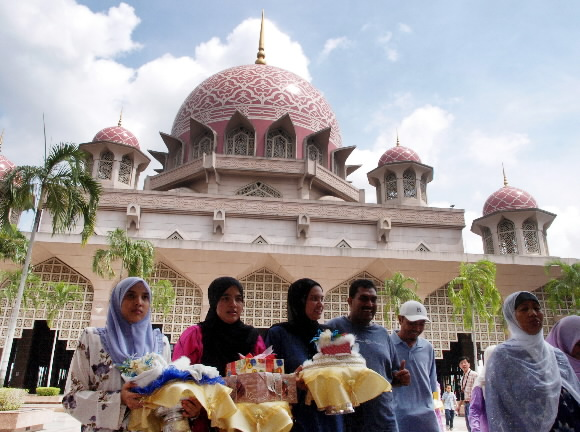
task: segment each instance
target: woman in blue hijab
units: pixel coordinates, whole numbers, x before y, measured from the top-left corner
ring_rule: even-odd
[[[128,415],[131,409],[141,408],[140,395],[129,390],[136,384],[130,382],[123,382],[118,366],[129,358],[138,358],[150,353],[157,353],[170,362],[170,349],[168,339],[157,329],[153,330],[150,319],[151,313],[150,309],[152,297],[150,287],[142,278],[130,277],[118,283],[112,291],[105,328],[87,327],[81,336],[71,364],[62,403],[66,411],[82,423],[84,432],[94,431],[105,432],[127,432]]]

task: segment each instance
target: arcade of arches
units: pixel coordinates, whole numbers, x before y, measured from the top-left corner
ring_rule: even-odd
[[[10,364],[19,366],[8,371],[8,385],[32,389],[47,385],[64,387],[69,364],[78,339],[82,330],[90,325],[90,315],[93,299],[93,287],[88,279],[55,257],[34,266],[34,272],[38,274],[44,282],[66,282],[79,285],[82,291],[82,299],[69,303],[55,322],[55,329],[49,330],[46,324],[47,312],[45,306],[37,309],[22,308],[11,355]],[[471,335],[452,316],[452,307],[446,295],[446,287],[442,287],[426,297],[424,302],[431,320],[422,336],[432,342],[435,349],[440,383],[451,383],[458,376],[457,359],[462,355],[473,357]],[[264,330],[276,323],[287,320],[286,304],[287,290],[290,282],[267,268],[262,268],[246,275],[238,276],[245,288],[245,307],[242,319],[246,323]],[[176,302],[169,314],[153,311],[152,322],[166,334],[172,344],[176,343],[181,332],[202,319],[204,294],[202,288],[174,270],[167,264],[160,261],[157,265],[153,280],[168,279],[176,289]],[[353,280],[361,278],[371,279],[378,288],[383,282],[368,272],[361,272],[333,287],[325,287],[325,303],[324,320],[348,314],[348,287]],[[480,353],[489,345],[506,340],[502,324],[499,319],[491,329],[484,323],[478,322],[474,332]],[[379,294],[378,311],[375,321],[390,330],[398,328],[396,317],[383,317],[381,311],[386,300]],[[59,330],[55,353],[55,363],[49,384],[47,377],[47,371],[55,330]],[[545,293],[540,289],[536,293],[546,312],[547,325],[544,331],[548,331],[554,321],[554,314],[547,308]],[[0,325],[5,335],[9,314],[5,298],[0,305]],[[556,314],[565,314],[566,310],[560,310]]]

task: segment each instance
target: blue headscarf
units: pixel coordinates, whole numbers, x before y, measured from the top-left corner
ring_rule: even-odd
[[[150,319],[151,313],[150,309],[142,320],[136,323],[131,324],[124,319],[121,313],[121,305],[124,297],[129,289],[138,283],[141,282],[147,290],[149,294],[150,302],[152,298],[150,286],[143,279],[136,277],[129,277],[119,282],[112,290],[106,324],[104,328],[97,329],[104,347],[113,360],[114,364],[119,364],[130,357],[137,358],[153,352],[161,354],[163,350],[163,336],[158,329],[153,330]]]

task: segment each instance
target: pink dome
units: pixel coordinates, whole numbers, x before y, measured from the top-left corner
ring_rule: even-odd
[[[489,196],[484,205],[483,210],[483,216],[499,211],[506,210],[516,210],[533,208],[537,208],[537,202],[529,193],[517,188],[509,186],[504,186]]]
[[[12,170],[15,166],[15,164],[13,163],[1,154],[0,155],[0,177],[3,177],[8,171]]]
[[[119,126],[114,126],[112,127],[108,127],[103,129],[96,134],[92,141],[94,142],[103,141],[108,141],[128,145],[140,149],[138,141],[136,137],[129,131],[123,127]]]
[[[381,166],[389,163],[398,162],[402,162],[409,161],[421,163],[421,160],[416,152],[408,148],[403,146],[398,145],[394,147],[387,150],[381,157],[377,166]]]
[[[330,142],[334,148],[342,146],[339,126],[333,111],[321,92],[305,80],[295,74],[273,66],[251,64],[230,68],[211,76],[194,89],[184,101],[175,118],[172,128],[172,135],[187,140],[189,140],[190,116],[207,126],[215,123],[229,120],[237,110],[250,119],[275,121],[288,112],[294,125],[305,129],[310,134],[331,127]]]

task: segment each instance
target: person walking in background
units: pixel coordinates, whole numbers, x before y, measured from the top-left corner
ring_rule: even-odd
[[[446,386],[446,391],[443,393],[442,398],[445,410],[446,426],[448,430],[453,431],[453,424],[455,413],[457,406],[457,399],[455,394],[452,390],[451,384]]]
[[[378,373],[390,382],[393,386],[404,385],[409,385],[411,378],[409,371],[405,369],[405,362],[400,362],[390,337],[386,329],[372,322],[377,310],[377,291],[372,280],[359,279],[352,282],[349,288],[348,302],[350,310],[349,315],[330,320],[327,325],[342,332],[355,334],[359,348],[359,352],[366,359],[367,367]],[[375,398],[363,403],[355,408],[355,412],[344,416],[345,428],[346,432],[397,432],[398,429],[394,411],[394,405],[392,392],[385,392]]]
[[[288,322],[277,324],[269,329],[266,339],[266,344],[273,347],[274,352],[278,358],[284,359],[286,372],[291,373],[300,369],[304,361],[312,358],[317,352],[316,344],[312,341],[320,329],[326,329],[327,327],[318,323],[324,309],[324,295],[319,283],[311,279],[304,278],[298,280],[291,284],[288,290],[288,297],[287,308]],[[313,400],[310,405],[305,403],[306,391],[298,389],[298,403],[292,405],[292,412],[294,419],[294,425],[290,431],[295,432],[342,432],[342,416],[330,416],[319,410]]]
[[[549,344],[559,349],[565,354],[577,377],[580,381],[580,316],[576,315],[572,315],[563,318],[555,324],[546,339]]]
[[[545,342],[543,336],[543,313],[537,297],[529,292],[514,292],[506,298],[503,305],[503,311],[510,333],[510,339],[497,346],[486,367],[485,401],[490,432],[567,432],[580,430],[580,384],[564,353]]]
[[[390,336],[400,361],[405,361],[405,365],[412,377],[411,385],[393,388],[395,411],[399,432],[440,432],[434,406],[433,393],[437,391],[437,380],[434,349],[431,343],[425,339],[420,337],[424,330],[426,322],[429,322],[426,309],[420,302],[412,300],[406,302],[401,305],[398,317],[400,329],[393,332]]]
[[[464,356],[459,359],[459,367],[463,372],[463,376],[461,380],[461,390],[463,397],[459,404],[458,413],[462,404],[464,407],[464,411],[466,426],[468,431],[471,432],[471,428],[469,422],[469,413],[472,390],[476,379],[478,375],[476,372],[470,369],[470,365],[469,358]]]
[[[480,370],[472,391],[469,413],[469,421],[472,432],[488,432],[489,430],[484,396],[486,369],[485,365],[487,365],[497,345],[491,345],[484,350],[484,367]]]
[[[82,432],[126,432],[130,411],[142,407],[142,395],[130,391],[136,384],[132,382],[124,382],[118,367],[127,359],[143,357],[147,354],[156,353],[170,361],[170,347],[167,338],[157,329],[153,329],[150,320],[151,291],[147,283],[141,278],[129,277],[119,282],[113,289],[111,293],[105,328],[87,327],[82,334],[72,360],[62,402],[65,411],[82,423]]]

